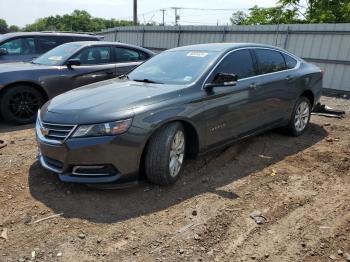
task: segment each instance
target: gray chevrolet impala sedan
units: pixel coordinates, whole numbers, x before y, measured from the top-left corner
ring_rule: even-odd
[[[39,148],[39,159],[43,167],[58,174],[60,179],[66,182],[90,183],[108,185],[133,183],[139,179],[140,173],[144,173],[148,180],[159,185],[171,185],[179,178],[186,158],[196,156],[207,151],[228,145],[243,138],[254,135],[272,128],[283,127],[293,136],[299,136],[305,131],[309,123],[311,110],[321,96],[322,80],[322,71],[317,67],[284,50],[272,46],[242,43],[222,43],[186,46],[168,50],[150,59],[126,75],[119,78],[88,85],[58,96],[46,103],[39,112],[36,125],[36,132]]]

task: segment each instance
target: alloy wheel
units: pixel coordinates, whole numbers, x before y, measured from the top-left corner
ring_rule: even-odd
[[[29,119],[31,119],[37,112],[41,105],[40,99],[37,98],[36,95],[29,91],[29,92],[25,91],[21,91],[16,93],[9,99],[8,106],[9,110],[16,118],[24,120]]]
[[[302,101],[298,106],[296,112],[294,120],[294,124],[295,128],[298,132],[302,132],[304,130],[308,123],[310,115],[310,109],[308,103],[304,101]]]
[[[185,151],[185,139],[183,131],[179,130],[178,130],[175,135],[172,142],[171,147],[169,161],[169,170],[170,174],[172,177],[176,177],[179,173],[181,169],[183,163]]]

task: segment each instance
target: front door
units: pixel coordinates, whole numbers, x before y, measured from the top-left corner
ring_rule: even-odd
[[[256,69],[250,49],[242,49],[231,52],[222,60],[209,77],[207,82],[211,82],[217,73],[226,73],[235,74],[239,77],[236,86],[229,86],[215,87],[212,93],[205,94],[206,100],[206,107],[207,137],[207,146],[210,147],[245,135],[262,125],[264,121],[260,116],[260,110],[259,105],[260,101],[260,97],[256,96],[256,89],[260,84],[258,77],[256,77]]]

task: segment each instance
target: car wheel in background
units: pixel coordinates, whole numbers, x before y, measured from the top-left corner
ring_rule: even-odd
[[[35,121],[38,109],[42,106],[45,100],[42,94],[35,88],[31,86],[23,85],[16,85],[7,89],[2,95],[0,99],[0,106],[1,114],[5,121],[10,122],[17,124],[26,124],[31,123]]]
[[[145,157],[145,170],[146,176],[150,182],[160,185],[167,186],[173,184],[179,177],[183,168],[185,157],[186,137],[184,128],[182,124],[177,122],[166,125],[157,131],[151,138],[148,145]]]
[[[309,124],[311,113],[311,106],[310,102],[308,98],[302,96],[297,100],[296,105],[293,111],[292,117],[291,117],[289,125],[287,126],[287,130],[290,135],[295,136],[299,136],[304,133],[307,128]]]

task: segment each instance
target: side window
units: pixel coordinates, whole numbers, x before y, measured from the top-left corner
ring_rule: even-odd
[[[44,53],[54,48],[62,43],[59,39],[58,37],[50,36],[41,36],[36,39],[38,39],[38,43],[40,47],[41,53]]]
[[[295,68],[297,64],[297,60],[296,60],[290,56],[285,54],[282,55],[284,56],[287,68],[287,69],[291,69]]]
[[[239,77],[237,78],[240,79],[250,77],[255,75],[254,63],[253,62],[251,54],[249,50],[241,50],[233,52],[232,53],[225,57],[215,70],[214,72],[214,76],[218,73],[228,73],[235,74]]]
[[[60,36],[59,38],[58,36],[59,42],[60,45],[66,43],[73,42],[73,37],[67,36]]]
[[[86,36],[74,36],[72,41],[98,41],[98,38],[94,37],[90,36],[92,37]]]
[[[81,64],[84,65],[91,65],[106,64],[111,63],[111,49],[108,47],[103,46],[99,46],[97,47],[92,47],[86,48],[79,53],[79,54],[72,58],[72,59],[76,59],[80,60]]]
[[[136,51],[136,50],[119,47],[116,47],[115,50],[115,61],[118,62],[126,62],[141,61],[145,60],[149,58],[148,54],[145,53],[141,51]]]
[[[260,74],[264,74],[281,71],[286,69],[286,66],[285,61],[281,53],[277,51],[265,49],[255,49],[255,51],[257,58]]]
[[[25,38],[18,38],[10,40],[0,46],[0,48],[5,48],[7,51],[9,55],[26,55],[35,54],[37,53],[34,38],[31,38],[27,37]]]

